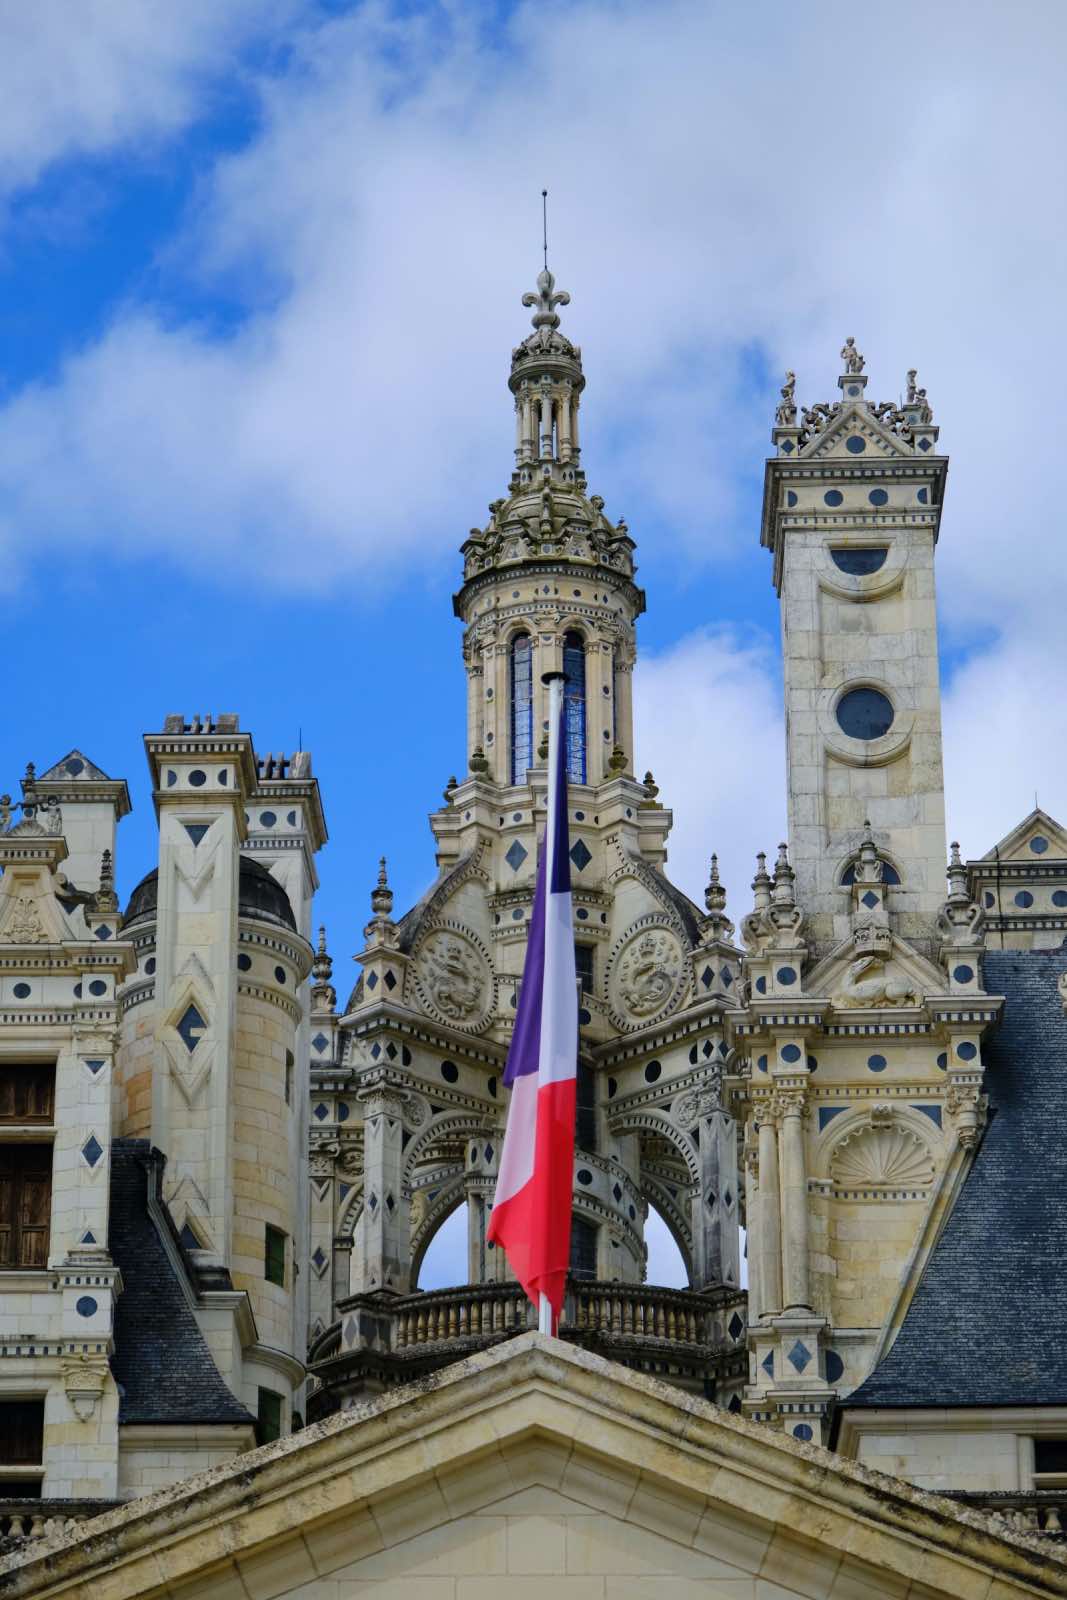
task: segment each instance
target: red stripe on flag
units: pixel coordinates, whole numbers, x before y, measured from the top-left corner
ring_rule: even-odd
[[[554,1326],[558,1323],[564,1296],[565,1281],[569,1265],[576,1096],[576,1082],[574,1078],[555,1081],[538,1091],[534,1172],[530,1180],[510,1198],[494,1205],[487,1237],[504,1248],[512,1271],[535,1306],[543,1293],[552,1305]]]

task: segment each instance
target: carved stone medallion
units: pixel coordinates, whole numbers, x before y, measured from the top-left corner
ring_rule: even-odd
[[[613,962],[609,982],[613,1013],[621,1026],[630,1027],[649,1020],[665,1011],[677,998],[685,968],[685,960],[677,938],[670,930],[661,926],[651,926],[638,931],[625,941]]]
[[[414,981],[420,999],[425,1009],[440,1020],[464,1031],[475,1031],[485,1024],[491,1007],[493,984],[489,960],[468,932],[449,927],[433,930],[424,942],[415,966]]]

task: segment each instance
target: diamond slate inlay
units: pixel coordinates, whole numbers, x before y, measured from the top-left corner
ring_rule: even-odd
[[[326,1119],[329,1114],[327,1106],[322,1103],[318,1103],[314,1109],[313,1114],[317,1120],[321,1121]]]
[[[773,1351],[770,1351],[761,1363],[761,1367],[767,1374],[773,1378],[774,1372],[774,1356]]]
[[[580,872],[584,870],[592,858],[591,853],[583,840],[578,839],[569,852],[571,860]]]
[[[810,1362],[812,1358],[808,1348],[798,1339],[788,1353],[789,1362],[794,1366],[798,1373],[802,1373]]]
[[[329,1041],[327,1037],[320,1031],[311,1042],[316,1051],[321,1053],[326,1047]]]
[[[195,1006],[190,1002],[176,1026],[176,1030],[190,1054],[194,1052],[207,1025]]]
[[[94,1134],[90,1134],[89,1138],[83,1146],[81,1153],[88,1164],[92,1169],[97,1165],[103,1153],[102,1147]]]
[[[527,858],[528,852],[519,840],[515,838],[505,855],[505,860],[513,872],[517,872]]]
[[[728,1325],[728,1329],[731,1339],[736,1340],[744,1328],[744,1323],[736,1311],[731,1318]]]
[[[864,906],[871,908],[876,907],[878,903],[878,898],[872,891],[868,890],[862,897],[861,902]]]

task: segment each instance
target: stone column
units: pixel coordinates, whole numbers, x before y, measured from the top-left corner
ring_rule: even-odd
[[[558,402],[559,434],[559,453],[561,462],[569,462],[571,458],[571,397],[569,389],[564,388],[561,392]]]
[[[468,1210],[468,1281],[473,1284],[499,1282],[510,1276],[504,1252],[488,1243],[486,1236],[497,1179],[500,1142],[497,1130],[489,1127],[468,1139],[465,1158],[464,1187]]]
[[[552,453],[552,431],[553,427],[552,410],[552,400],[550,392],[546,389],[540,397],[540,454],[542,458],[551,457]]]
[[[627,756],[627,772],[634,772],[636,758],[633,743],[632,681],[633,662],[620,659],[620,649],[616,647],[614,658],[613,688],[615,700],[614,720],[615,724],[615,738]]]
[[[480,652],[473,650],[468,667],[468,757],[480,745],[484,750],[485,740],[484,714],[485,710],[484,683],[484,671],[480,658]]]
[[[364,1202],[362,1222],[363,1242],[363,1292],[386,1290],[404,1294],[409,1290],[411,1270],[410,1235],[410,1203],[403,1190],[403,1128],[400,1102],[394,1095],[373,1086],[358,1094],[364,1109]]]
[[[334,1306],[337,1298],[334,1292],[333,1274],[335,1254],[334,1241],[336,1226],[337,1184],[335,1174],[336,1142],[314,1147],[310,1156],[309,1252],[310,1278],[307,1315],[309,1331],[320,1324],[324,1328],[329,1326],[335,1318]],[[344,1293],[348,1293],[348,1281],[346,1276]],[[345,1253],[346,1272],[349,1258]]]
[[[781,1194],[784,1309],[810,1309],[808,1242],[808,1210],[803,1128],[802,1123],[805,1102],[803,1094],[791,1093],[782,1096],[781,1151]]]
[[[746,1156],[746,1224],[748,1247],[747,1251],[750,1313],[753,1323],[760,1317],[765,1302],[760,1227],[761,1194],[754,1157],[754,1152],[750,1150]]]
[[[735,1128],[734,1120],[719,1108],[707,1107],[700,1120],[699,1166],[700,1179],[692,1198],[693,1288],[703,1290],[725,1283],[736,1287],[739,1283],[739,1241],[737,1225],[738,1187]]]
[[[777,1313],[782,1305],[781,1237],[779,1195],[778,1148],[777,1131],[769,1103],[763,1102],[756,1111],[760,1118],[758,1132],[760,1204],[758,1210],[759,1221],[760,1287],[762,1296],[758,1314],[763,1317]]]
[[[522,410],[522,429],[521,433],[522,447],[522,459],[528,461],[532,459],[535,453],[533,448],[534,442],[533,404],[531,394],[524,389],[521,402]]]

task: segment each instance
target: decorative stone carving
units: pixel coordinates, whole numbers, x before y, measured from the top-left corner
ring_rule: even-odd
[[[880,1118],[878,1123],[865,1123],[851,1132],[837,1147],[831,1160],[831,1176],[835,1185],[845,1189],[910,1190],[927,1187],[933,1182],[934,1162],[926,1146],[918,1135],[898,1125],[883,1125]]]
[[[700,1120],[721,1110],[721,1076],[715,1071],[713,1083],[702,1089],[687,1092],[678,1099],[673,1108],[675,1120],[682,1129],[689,1129],[695,1126]]]
[[[15,895],[14,900],[14,909],[9,921],[7,931],[7,942],[19,944],[46,943],[48,936],[42,923],[35,900],[29,895]]]
[[[335,1161],[340,1148],[337,1141],[332,1140],[313,1145],[309,1158],[309,1174],[312,1179],[329,1179],[333,1174]]]
[[[917,1006],[922,1004],[922,995],[909,975],[896,965],[882,960],[876,954],[864,954],[850,964],[842,980],[840,989],[833,997],[833,1004],[838,1009]]]
[[[83,1422],[90,1421],[101,1397],[108,1373],[108,1364],[106,1358],[93,1356],[86,1353],[78,1353],[64,1357],[61,1364],[64,1387],[76,1416]]]
[[[362,1176],[364,1169],[364,1153],[361,1145],[346,1145],[341,1149],[337,1159],[337,1170],[346,1176],[355,1177]]]
[[[428,1009],[443,1020],[461,1028],[477,1027],[486,1014],[489,983],[489,967],[485,958],[466,937],[452,930],[442,930],[431,935],[424,946],[417,964],[416,981],[420,996]]]
[[[652,928],[640,933],[624,948],[616,965],[613,989],[616,1009],[642,1020],[660,1012],[669,1004],[676,991],[683,963],[682,952],[674,935],[664,928]]]

